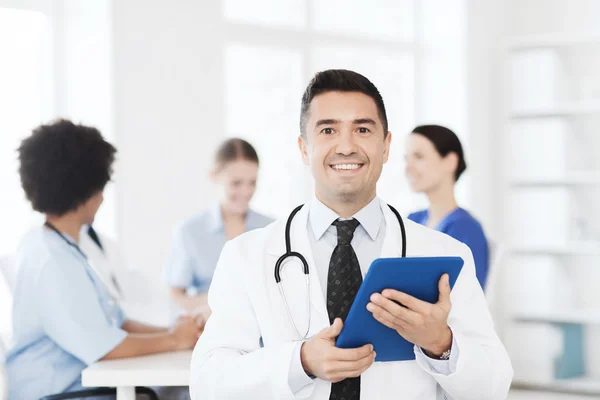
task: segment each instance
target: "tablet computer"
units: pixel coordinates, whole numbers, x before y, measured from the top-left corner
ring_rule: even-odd
[[[337,337],[336,346],[342,348],[357,348],[367,344],[372,344],[376,353],[376,361],[398,361],[415,359],[414,345],[403,338],[394,330],[378,322],[366,308],[373,293],[380,293],[385,289],[394,289],[408,294],[421,300],[431,303],[436,303],[439,297],[438,282],[444,274],[448,273],[451,288],[453,287],[464,263],[463,259],[459,257],[405,257],[403,258],[383,258],[374,260],[369,269],[359,289],[345,322],[341,334]]]

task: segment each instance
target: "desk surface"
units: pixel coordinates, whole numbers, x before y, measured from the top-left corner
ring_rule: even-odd
[[[91,365],[82,372],[82,385],[88,387],[161,386],[188,386],[190,377],[190,366],[192,354],[190,350],[123,359],[115,360],[100,361]]]

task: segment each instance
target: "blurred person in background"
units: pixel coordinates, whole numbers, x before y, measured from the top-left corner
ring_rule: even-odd
[[[188,312],[203,312],[206,318],[211,311],[207,308],[207,294],[220,253],[226,242],[245,232],[264,227],[272,222],[271,218],[251,210],[249,204],[255,192],[259,163],[257,152],[250,143],[242,139],[234,138],[225,141],[217,150],[211,175],[211,179],[218,191],[218,202],[212,206],[180,224],[174,231],[171,250],[165,269],[166,284],[171,288],[172,298],[179,307]]]
[[[24,237],[16,256],[17,275],[13,310],[14,344],[7,354],[6,367],[9,383],[9,400],[37,399],[47,395],[81,390],[81,372],[89,365],[99,360],[123,358],[192,348],[203,330],[192,317],[182,317],[170,328],[162,328],[127,319],[102,276],[97,273],[79,246],[82,227],[93,223],[96,214],[103,201],[103,191],[111,176],[116,149],[104,139],[97,129],[61,120],[37,128],[22,142],[18,150],[20,166],[19,170],[22,187],[34,210],[44,214],[46,223]],[[187,398],[187,388],[180,388]]]
[[[472,251],[475,262],[477,278],[481,286],[485,287],[489,264],[488,243],[481,225],[469,212],[458,205],[455,196],[454,188],[457,181],[466,169],[466,163],[462,146],[456,134],[448,128],[437,125],[424,125],[415,127],[406,142],[406,176],[413,191],[426,194],[429,204],[428,208],[409,215],[409,219],[433,229],[440,231],[466,244]]]

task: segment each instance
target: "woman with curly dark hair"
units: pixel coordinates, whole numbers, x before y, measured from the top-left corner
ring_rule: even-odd
[[[7,356],[6,364],[9,381],[9,400],[38,399],[45,395],[75,391],[81,387],[81,371],[88,365],[100,359],[114,359],[175,350],[192,348],[202,330],[192,318],[182,317],[171,329],[155,327],[127,319],[78,245],[81,227],[92,222],[103,200],[103,190],[110,180],[116,149],[104,139],[97,129],[61,120],[37,128],[22,142],[18,150],[20,165],[19,172],[23,189],[34,210],[45,215],[46,224],[25,237],[16,256],[18,272],[13,306],[14,344]]]

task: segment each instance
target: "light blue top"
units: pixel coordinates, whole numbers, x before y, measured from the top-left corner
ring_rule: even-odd
[[[107,291],[87,262],[85,257],[53,231],[40,227],[25,237],[16,255],[17,275],[13,308],[14,344],[7,354],[6,365],[9,384],[9,400],[37,399],[46,395],[60,393],[80,388],[81,371],[88,365],[100,359],[121,343],[128,335],[121,327],[125,320],[124,314],[117,304],[111,300]]]
[[[481,224],[467,211],[461,208],[457,208],[446,216],[438,225],[435,229],[448,235],[467,245],[470,248],[473,255],[476,269],[476,275],[480,284],[484,289],[487,277],[489,265],[489,249],[487,240]],[[429,214],[428,210],[423,210],[409,215],[409,219],[423,225],[427,225],[429,218]]]
[[[228,240],[225,230],[220,207],[218,204],[187,220],[178,226],[174,232],[170,254],[165,269],[165,279],[168,286],[178,288],[184,288],[199,293],[204,293],[208,291],[219,256],[224,245]],[[274,221],[270,218],[248,209],[246,216],[246,231],[264,227]]]
[[[330,259],[337,244],[337,228],[331,223],[342,218],[314,196],[309,204],[308,229],[307,233],[315,261],[317,271],[324,295],[326,300],[327,281]],[[386,233],[386,222],[381,206],[381,200],[375,197],[371,202],[360,210],[353,216],[360,224],[355,231],[351,244],[356,254],[363,276],[365,276],[372,262],[380,256]],[[308,377],[302,367],[300,356],[301,342],[298,343],[292,358],[289,371],[288,382],[291,390],[296,394],[312,382],[312,378]],[[459,350],[453,339],[452,350],[450,360],[436,360],[428,357],[418,348],[415,355],[428,365],[433,373],[448,375],[456,371],[459,354]],[[395,217],[393,223],[398,225],[397,230],[401,229]],[[410,236],[407,241],[410,247]]]

